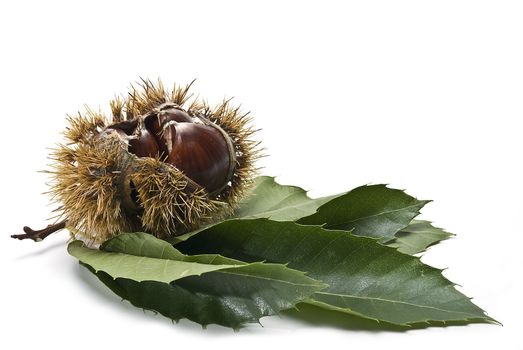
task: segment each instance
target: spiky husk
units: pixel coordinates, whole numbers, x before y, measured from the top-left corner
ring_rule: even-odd
[[[255,130],[250,127],[250,117],[231,105],[227,99],[213,109],[204,102],[193,98],[189,91],[192,83],[186,86],[176,86],[170,91],[166,90],[160,81],[155,84],[148,80],[143,80],[136,86],[131,85],[130,93],[124,98],[116,98],[110,102],[112,116],[108,118],[101,113],[87,108],[85,113],[68,117],[69,125],[64,133],[67,142],[58,146],[51,155],[53,169],[49,172],[52,178],[50,194],[59,205],[57,210],[59,218],[67,220],[68,225],[85,234],[94,243],[100,243],[122,232],[142,230],[163,238],[186,232],[229,214],[251,184],[258,169],[253,164],[260,155],[257,142],[251,139]],[[230,137],[236,152],[236,167],[229,185],[219,193],[212,197],[201,187],[197,185],[176,168],[156,158],[140,158],[128,152],[126,142],[108,128],[111,124],[134,119],[156,109],[160,104],[171,102],[186,110],[190,114],[203,116],[220,126]],[[124,201],[131,195],[130,190],[140,204],[137,210],[130,210]]]

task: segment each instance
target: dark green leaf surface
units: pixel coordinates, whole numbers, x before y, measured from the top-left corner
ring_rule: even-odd
[[[394,239],[386,244],[396,248],[400,251],[407,254],[416,254],[425,251],[428,247],[453,236],[453,234],[445,231],[440,228],[433,226],[429,221],[419,220],[413,220],[407,227],[396,233]]]
[[[87,249],[81,242],[75,241],[69,245],[69,251],[94,273],[110,288],[121,297],[128,300],[135,306],[160,312],[163,315],[175,320],[186,318],[204,325],[213,323],[236,328],[247,322],[258,322],[260,317],[276,314],[282,310],[291,308],[317,291],[322,289],[326,286],[308,277],[302,272],[291,269],[284,265],[258,262],[246,263],[212,254],[207,254],[189,257],[182,254],[168,243],[155,238],[151,235],[142,233],[120,235],[105,243],[101,248],[107,251]],[[168,283],[172,278],[174,282]]]
[[[226,221],[205,230],[177,245],[180,250],[190,254],[210,252],[245,261],[257,261],[264,260],[276,263],[288,263],[288,267],[307,272],[309,276],[330,285],[325,289],[315,293],[311,299],[307,302],[327,308],[401,325],[432,321],[487,321],[492,320],[464,295],[456,290],[453,284],[442,276],[441,271],[421,263],[418,258],[398,252],[396,249],[381,245],[375,239],[354,236],[345,231],[327,230],[317,226],[305,226],[290,222],[277,222],[264,219],[255,220],[234,220]]]
[[[372,185],[359,187],[343,195],[337,197],[320,206],[316,213],[298,220],[297,222],[306,225],[322,225],[326,228],[331,229],[351,231],[356,235],[379,238],[384,242],[391,240],[398,231],[404,228],[418,215],[420,210],[428,201],[418,200],[402,191],[388,188],[384,185]]]

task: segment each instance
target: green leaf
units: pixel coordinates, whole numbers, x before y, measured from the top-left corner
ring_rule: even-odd
[[[250,191],[242,200],[239,204],[238,209],[231,215],[229,219],[245,219],[266,218],[278,221],[293,221],[315,213],[319,206],[340,195],[336,195],[312,199],[308,197],[305,190],[296,186],[281,185],[275,181],[274,177],[266,176],[260,176],[255,179],[253,188]],[[205,229],[221,222],[220,221],[178,236],[172,237],[167,240],[171,243],[176,244],[183,241]]]
[[[387,188],[382,185],[361,187],[350,192],[314,199],[309,198],[304,189],[294,186],[282,185],[276,182],[274,177],[261,176],[256,179],[252,192],[241,202],[238,210],[234,213],[233,218],[247,219],[260,218],[267,218],[278,221],[297,221],[303,224],[320,225],[326,223],[326,228],[331,228],[329,223],[336,220],[331,217],[325,222],[320,222],[323,220],[321,214],[324,210],[329,211],[332,204],[326,205],[325,204],[334,199],[340,202],[341,209],[337,215],[338,221],[359,219],[354,226],[350,225],[340,228],[347,230],[355,229],[353,233],[366,236],[380,237],[390,246],[395,247],[402,252],[409,254],[415,254],[423,251],[429,246],[449,237],[451,234],[432,226],[427,221],[413,220],[404,228],[409,218],[417,215],[419,211],[411,211],[410,215],[399,222],[394,222],[393,226],[387,225],[388,215],[378,215],[365,219],[360,219],[353,214],[352,208],[366,202],[375,201],[364,206],[376,205],[376,197],[378,202],[386,197],[394,199],[397,206],[413,204],[421,208],[427,201],[418,201],[401,191]],[[361,230],[362,224],[368,223],[372,217],[375,231],[368,232]],[[351,207],[343,207],[344,203],[351,203]],[[318,214],[316,212],[321,205],[324,205]],[[384,192],[388,194],[383,197],[379,196]],[[186,235],[189,237],[198,231]],[[176,242],[184,240],[182,236]],[[406,213],[400,210],[401,215]],[[400,231],[396,231],[401,227],[403,227]],[[390,236],[394,233],[394,237]]]
[[[79,241],[72,241],[68,247],[68,252],[81,261],[89,265],[96,271],[103,271],[115,278],[128,278],[139,282],[149,280],[167,283],[177,280],[181,278],[227,268],[233,267],[236,265],[220,265],[202,264],[177,260],[153,258],[149,258],[141,256],[118,253],[107,252],[91,249],[85,246],[83,242]]]
[[[229,219],[245,219],[266,218],[278,221],[296,221],[308,225],[322,225],[326,228],[333,229],[352,230],[357,235],[382,238],[382,242],[390,241],[398,231],[406,227],[428,201],[420,201],[406,194],[402,191],[388,188],[384,185],[363,186],[346,193],[314,199],[308,197],[305,190],[299,187],[278,184],[273,177],[261,176],[255,180],[255,185],[249,194],[244,198],[236,212]],[[170,242],[175,244],[184,240],[215,224],[172,238]]]
[[[330,229],[352,231],[354,235],[380,238],[385,242],[391,240],[398,231],[404,228],[418,215],[421,208],[430,201],[416,199],[399,190],[388,188],[384,185],[371,185],[369,186],[362,186],[329,201],[319,207],[316,213],[298,220],[297,222],[306,225],[321,225],[325,228]]]
[[[236,329],[246,322],[257,322],[261,317],[278,313],[282,310],[291,308],[317,291],[324,289],[325,285],[306,276],[303,272],[291,269],[281,264],[255,262],[246,263],[214,254],[191,256],[184,255],[166,242],[144,233],[121,234],[103,244],[101,248],[106,250],[96,250],[85,247],[82,242],[74,241],[68,247],[69,252],[98,276],[100,280],[121,297],[128,300],[135,306],[156,311],[174,320],[187,318],[203,325],[214,323]]]
[[[453,236],[453,234],[445,231],[440,228],[433,226],[430,221],[420,220],[413,220],[407,227],[396,233],[394,239],[386,244],[389,246],[397,248],[401,252],[408,254],[416,254],[425,251],[430,246],[438,243]]]
[[[393,198],[399,207],[402,200],[404,205],[413,204],[420,207],[428,201],[418,201],[402,192],[379,185],[379,191],[372,192],[373,186],[364,186],[347,193],[313,199],[308,197],[305,190],[299,187],[283,185],[276,182],[274,177],[261,176],[256,179],[252,192],[241,202],[238,210],[234,213],[233,218],[247,219],[260,218],[267,218],[278,221],[297,221],[303,224],[323,225],[320,213],[315,215],[317,208],[336,198],[337,201],[350,203],[354,206],[361,205],[362,201],[380,200],[379,194],[386,191],[388,198]],[[409,223],[407,227],[404,226],[410,217],[417,215],[419,211],[412,211],[406,219],[402,220],[400,225],[395,221],[391,227],[384,221],[390,218],[386,215],[372,216],[375,230],[368,234],[360,230],[361,226],[370,220],[359,219],[356,226],[342,227],[347,231],[355,227],[355,234],[382,237],[388,246],[396,247],[399,251],[409,254],[415,254],[423,251],[429,246],[448,238],[451,234],[433,226],[428,221],[414,220]],[[339,221],[355,219],[350,207],[342,207],[338,215]],[[319,212],[328,211],[331,204],[323,207]],[[185,237],[179,237],[176,242],[181,241]],[[186,235],[189,237],[198,231]],[[405,227],[398,232],[398,227]],[[330,229],[328,221],[326,227]],[[401,215],[406,213],[400,210]],[[390,236],[395,231],[394,237]],[[334,221],[331,217],[329,221]],[[380,230],[375,228],[380,226]]]
[[[264,219],[254,220],[229,220],[204,230],[176,246],[181,250],[191,254],[210,252],[245,261],[255,261],[264,260],[276,263],[288,263],[288,267],[307,272],[309,276],[330,285],[326,289],[316,292],[308,302],[326,308],[353,314],[372,319],[402,325],[434,321],[492,321],[480,308],[475,305],[464,295],[455,289],[453,284],[443,277],[440,270],[425,265],[416,257],[400,253],[396,249],[379,244],[375,239],[355,236],[346,231],[334,230],[326,230],[318,226],[306,226],[291,222],[277,222]]]
[[[240,204],[238,210],[234,213],[233,218],[251,219],[258,218],[268,218],[272,220],[283,221],[293,221],[308,215],[315,213],[318,207],[338,195],[313,199],[308,197],[305,190],[299,187],[293,186],[285,186],[276,182],[273,177],[265,176],[261,176],[255,179],[255,184],[252,191],[245,198]]]
[[[174,247],[163,240],[157,238],[148,233],[140,232],[134,233],[122,234],[103,243],[100,248],[102,251],[115,253],[119,253],[134,256],[163,259],[167,259],[192,263],[219,265],[245,265],[246,263],[241,261],[225,257],[215,254],[207,254],[194,256],[190,256],[183,254]]]

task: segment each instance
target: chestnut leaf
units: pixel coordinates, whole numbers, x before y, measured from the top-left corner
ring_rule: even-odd
[[[327,230],[319,226],[307,226],[292,222],[280,222],[264,219],[229,220],[208,228],[180,243],[176,247],[186,254],[214,253],[248,262],[264,260],[273,263],[287,263],[289,267],[306,272],[311,277],[330,286],[325,289],[317,292],[306,302],[328,309],[356,315],[366,318],[401,325],[407,325],[431,322],[496,322],[489,317],[467,297],[454,288],[454,284],[446,279],[439,270],[422,263],[419,258],[399,252],[394,248],[381,245],[376,238],[360,237],[343,230]]]
[[[324,228],[342,230],[350,230],[355,235],[379,238],[384,242],[391,240],[398,231],[406,227],[420,213],[420,209],[430,201],[417,199],[408,195],[403,191],[389,188],[384,185],[369,185],[356,188],[321,205],[314,214],[298,219],[298,223],[309,225],[323,225]]]
[[[202,264],[180,260],[176,260],[169,258],[148,258],[144,259],[142,255],[134,255],[117,252],[105,252],[101,250],[87,248],[82,241],[77,240],[72,242],[68,246],[68,252],[82,262],[89,265],[96,271],[103,271],[115,278],[127,278],[139,282],[149,280],[167,283],[189,276],[198,275],[217,270],[236,267],[232,264],[220,265]]]
[[[266,218],[278,221],[296,221],[303,224],[312,225],[324,225],[325,228],[352,231],[356,235],[380,238],[382,243],[391,245],[398,248],[402,251],[414,254],[423,251],[427,246],[432,245],[449,236],[446,232],[436,228],[420,231],[417,224],[412,230],[404,230],[419,213],[419,210],[429,201],[420,201],[402,191],[389,188],[383,185],[362,186],[345,193],[313,199],[309,197],[304,189],[296,186],[281,185],[275,181],[274,177],[262,176],[255,179],[255,185],[248,195],[242,200],[232,219],[247,219]],[[201,231],[201,229],[170,239],[172,243],[178,243]],[[400,239],[395,238],[398,233]]]
[[[291,308],[310,297],[313,293],[327,286],[307,276],[303,272],[291,269],[282,264],[255,262],[247,263],[213,254],[187,256],[181,253],[170,244],[145,233],[132,233],[120,235],[104,243],[99,250],[87,248],[81,241],[72,241],[67,250],[114,292],[124,299],[129,300],[134,306],[156,311],[169,318],[176,320],[187,318],[204,326],[208,324],[218,324],[236,329],[249,322],[258,322],[261,317],[276,314],[283,310]]]
[[[424,220],[413,220],[408,226],[396,233],[394,239],[386,243],[388,246],[395,247],[401,252],[412,255],[423,252],[425,250],[430,246],[455,235],[432,225],[431,222]]]
[[[264,176],[260,176],[255,179],[255,185],[247,196],[240,202],[239,207],[233,215],[234,218],[250,219],[261,218],[266,218],[279,221],[293,221],[315,213],[319,206],[340,195],[325,197],[314,199],[310,198],[305,190],[296,186],[282,185],[276,182],[274,177]]]

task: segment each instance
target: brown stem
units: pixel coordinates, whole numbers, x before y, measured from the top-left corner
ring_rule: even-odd
[[[25,226],[23,230],[26,234],[11,235],[11,237],[17,239],[21,240],[26,239],[31,239],[36,242],[41,241],[51,234],[60,230],[65,229],[67,220],[64,220],[55,224],[49,225],[45,228],[41,230],[33,230],[29,227]]]

